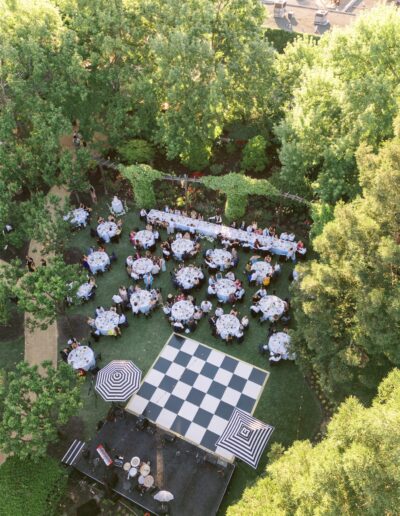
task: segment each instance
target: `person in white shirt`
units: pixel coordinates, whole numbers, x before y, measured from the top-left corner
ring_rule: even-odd
[[[152,270],[151,269],[151,274],[155,275],[159,273],[160,272],[160,268],[159,265],[155,264],[154,263]]]
[[[120,295],[119,297],[119,295],[116,295],[118,294],[112,296],[112,301],[116,304],[120,304],[124,301],[123,300]]]
[[[142,208],[140,211],[140,217],[141,219],[145,219],[147,215],[147,214],[146,210]]]
[[[214,295],[216,293],[216,289],[214,284],[211,285],[210,284],[207,290],[207,293],[210,295]]]
[[[96,315],[96,316],[100,316],[105,310],[102,306],[98,306],[95,311]]]
[[[220,307],[217,307],[215,311],[215,316],[218,317],[222,316],[224,314],[224,310]]]
[[[227,272],[225,276],[226,278],[230,280],[235,281],[235,275],[234,273],[230,271],[231,272]]]
[[[243,316],[241,320],[241,325],[245,330],[249,325],[249,318],[247,316]]]
[[[119,320],[119,325],[122,326],[126,326],[128,325],[127,322],[126,316],[122,313],[121,315],[120,313]]]
[[[165,315],[169,315],[171,312],[171,308],[168,304],[164,304],[162,309]]]
[[[206,300],[202,301],[200,306],[202,311],[206,314],[209,313],[212,308],[212,305],[210,301]]]
[[[258,296],[260,298],[266,297],[267,295],[267,290],[264,288],[262,288],[258,290],[255,294],[255,296]]]

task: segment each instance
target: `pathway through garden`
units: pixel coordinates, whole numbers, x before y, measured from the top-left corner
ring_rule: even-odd
[[[30,332],[25,323],[25,360],[31,365],[39,365],[46,360],[50,360],[55,367],[57,364],[57,344],[58,338],[57,321],[44,330],[36,329]],[[42,256],[42,245],[32,239],[29,248],[29,256],[33,257],[36,265],[38,265]],[[63,187],[54,186],[49,192],[49,195],[57,195],[63,203],[65,198],[69,197],[69,192]],[[24,317],[26,322],[27,315]]]

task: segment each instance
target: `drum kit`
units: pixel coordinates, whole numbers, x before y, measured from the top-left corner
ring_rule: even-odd
[[[151,469],[149,464],[145,462],[141,463],[140,457],[134,456],[130,462],[126,462],[123,466],[124,471],[127,472],[128,480],[136,477],[140,472],[140,476],[138,478],[138,484],[147,488],[151,488],[154,484],[154,477],[150,473]]]

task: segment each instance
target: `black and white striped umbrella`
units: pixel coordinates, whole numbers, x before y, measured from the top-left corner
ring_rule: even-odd
[[[231,453],[251,466],[256,469],[260,458],[274,429],[273,427],[258,420],[249,414],[237,408],[235,408],[224,431],[216,443],[217,446]]]
[[[98,393],[102,396],[105,401],[126,401],[139,389],[141,377],[141,370],[129,360],[115,360],[112,361],[98,372],[95,388]]]

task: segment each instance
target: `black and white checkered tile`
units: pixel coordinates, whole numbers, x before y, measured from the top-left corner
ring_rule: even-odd
[[[235,408],[239,408],[249,413],[253,411],[267,379],[269,373],[195,341],[174,334],[161,352],[153,367],[146,376],[139,390],[128,403],[127,410],[137,414],[142,414],[161,427],[172,430],[193,442],[222,455],[230,460],[234,457],[226,452],[216,449],[216,442],[224,430]]]

